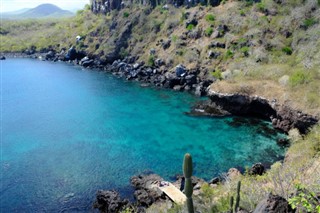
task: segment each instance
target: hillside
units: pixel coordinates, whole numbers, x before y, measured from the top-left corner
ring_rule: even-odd
[[[128,56],[134,56],[150,65],[157,59],[163,60],[164,64],[161,69],[172,70],[179,64],[183,64],[186,68],[200,72],[200,76],[211,79],[225,79],[219,88],[226,91],[243,90],[247,88],[246,92],[253,93],[271,99],[276,99],[282,103],[288,103],[294,108],[319,116],[320,101],[319,96],[320,86],[319,68],[320,64],[319,21],[320,14],[319,5],[316,0],[283,2],[279,1],[265,0],[259,3],[252,3],[240,1],[228,1],[216,7],[210,7],[198,6],[189,8],[181,7],[177,8],[171,5],[166,8],[159,6],[153,9],[148,6],[130,5],[119,11],[113,10],[105,15],[100,13],[94,14],[88,8],[79,12],[75,18],[62,21],[35,22],[29,27],[30,22],[21,23],[15,22],[4,22],[2,28],[2,42],[1,51],[19,51],[29,49],[33,46],[39,51],[52,48],[59,52],[63,48],[68,48],[75,44],[77,49],[99,59],[104,63],[111,63],[116,59]],[[80,34],[84,39],[80,43],[76,44],[75,37]],[[122,41],[118,36],[124,33]],[[151,55],[149,50],[154,50],[155,54]],[[213,88],[219,84],[214,84]]]
[[[263,0],[259,2],[226,0],[215,6],[204,6],[197,4],[192,8],[182,4],[178,7],[171,4],[165,5],[142,5],[137,3],[122,5],[117,4],[104,8],[105,1],[98,1],[78,12],[75,17],[59,20],[4,21],[0,29],[1,52],[22,52],[28,54],[53,52],[60,56],[65,54],[72,45],[82,55],[94,60],[100,67],[105,68],[116,60],[131,61],[132,66],[144,64],[145,68],[158,73],[163,78],[175,74],[177,65],[183,65],[188,72],[197,75],[197,79],[207,79],[211,84],[209,90],[224,93],[239,93],[251,96],[259,96],[278,103],[289,106],[293,109],[320,117],[320,0]],[[296,131],[290,132],[291,146],[284,161],[275,164],[269,172],[259,178],[248,175],[239,177],[215,188],[204,186],[203,194],[198,198],[201,208],[214,212],[224,212],[228,210],[230,196],[236,189],[236,180],[243,179],[243,207],[252,211],[261,199],[270,192],[276,193],[287,199],[291,198],[296,192],[296,185],[301,184],[311,192],[320,193],[319,173],[320,133],[318,124],[308,136],[300,137]],[[190,91],[189,85],[180,85],[175,90]],[[80,59],[72,61],[79,64]],[[180,212],[177,208],[171,212]],[[81,40],[75,39],[79,35]],[[171,1],[180,3],[184,1]]]
[[[52,4],[42,4],[34,8],[29,9],[25,9],[8,13],[2,13],[2,18],[7,19],[30,19],[49,18],[54,18],[69,17],[75,15],[71,12],[66,10],[62,10],[62,9]]]

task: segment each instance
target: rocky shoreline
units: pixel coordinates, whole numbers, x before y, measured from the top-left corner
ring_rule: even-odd
[[[114,190],[98,190],[96,194],[96,199],[93,205],[93,208],[97,209],[101,212],[119,212],[128,210],[139,213],[145,213],[150,206],[163,206],[163,204],[170,208],[174,206],[174,204],[167,195],[154,185],[166,184],[167,183],[163,178],[156,174],[140,174],[142,175],[133,176],[130,181],[132,186],[134,189],[134,194],[135,202],[130,202],[129,200],[121,198],[120,194]],[[291,209],[288,203],[284,198],[270,194],[263,200],[259,204],[255,210],[254,213],[269,212],[290,212]],[[223,183],[226,179],[235,179],[241,174],[237,169],[231,168],[225,176],[224,178],[220,177],[216,177],[207,182],[200,178],[192,176],[193,195],[196,196],[200,195],[202,186],[206,184],[213,188],[217,187],[217,184]],[[262,175],[265,171],[263,165],[259,163],[253,165],[249,172],[250,175]],[[176,180],[172,184],[181,191],[183,191],[185,180],[182,175],[176,175]],[[248,213],[245,209],[242,209],[237,212]],[[196,200],[194,200],[196,206],[201,204]]]
[[[198,96],[206,96],[210,99],[196,104],[188,114],[195,116],[219,116],[234,115],[255,117],[271,121],[275,128],[287,133],[294,128],[298,129],[300,133],[305,134],[314,125],[320,121],[318,117],[304,113],[301,111],[293,109],[283,104],[278,103],[277,100],[269,100],[263,97],[258,96],[254,96],[238,93],[231,94],[227,93],[221,93],[210,90],[209,87],[216,79],[212,76],[204,75],[199,69],[188,69],[179,63],[175,68],[170,72],[161,59],[154,60],[154,66],[148,66],[142,61],[138,61],[137,57],[127,57],[122,60],[116,60],[111,64],[106,64],[97,58],[90,58],[85,52],[78,52],[72,46],[69,50],[63,49],[58,54],[53,50],[48,50],[41,53],[37,53],[33,50],[29,50],[22,53],[8,53],[4,54],[3,58],[21,57],[52,61],[63,61],[84,67],[90,69],[96,69],[112,73],[114,75],[132,81],[136,81],[140,82],[142,87],[151,86],[162,88],[172,89],[176,91],[185,91],[190,92]]]

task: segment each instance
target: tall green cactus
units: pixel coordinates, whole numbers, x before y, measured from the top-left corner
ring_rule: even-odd
[[[237,193],[235,206],[234,211],[235,213],[239,210],[240,196],[241,181],[238,181],[237,188]]]
[[[230,213],[233,213],[233,208],[234,198],[232,195],[230,198]]]
[[[194,213],[194,210],[192,197],[193,191],[193,187],[191,179],[192,174],[193,170],[192,159],[191,155],[188,153],[186,153],[184,157],[183,168],[184,178],[185,176],[185,181],[184,192],[187,198],[187,204],[188,212],[190,213]]]

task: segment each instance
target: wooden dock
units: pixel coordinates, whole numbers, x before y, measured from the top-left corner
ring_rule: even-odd
[[[183,193],[177,188],[172,184],[168,182],[164,182],[164,184],[160,184],[159,183],[158,188],[162,191],[174,202],[178,204],[183,204],[186,200],[187,199],[184,193]]]

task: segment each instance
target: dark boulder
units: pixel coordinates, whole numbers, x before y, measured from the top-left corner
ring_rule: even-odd
[[[50,51],[45,54],[45,59],[48,60],[52,60],[55,56],[55,55],[54,51]]]
[[[265,169],[265,168],[261,163],[258,163],[254,164],[251,168],[249,172],[250,175],[262,175],[264,173]]]
[[[81,65],[85,67],[91,66],[94,62],[94,60],[89,58],[90,57],[85,56],[87,57],[82,58],[79,63]]]
[[[164,180],[159,176],[155,174],[150,174],[148,175],[141,175],[135,176],[131,178],[131,184],[135,189],[134,196],[139,206],[146,207],[150,206],[151,205],[156,202],[166,200],[167,198],[159,188],[154,186]]]
[[[219,177],[216,177],[212,179],[207,183],[212,184],[216,184],[220,182],[221,181]]]
[[[220,55],[220,53],[219,52],[215,52],[211,50],[208,52],[208,57],[211,59],[215,59],[219,57]]]
[[[72,46],[68,51],[66,55],[65,56],[65,60],[75,60],[77,57],[77,53],[76,49]]]
[[[7,58],[5,56],[1,56],[0,59],[1,60],[5,60]]]
[[[187,71],[185,66],[182,65],[180,64],[176,66],[175,71],[177,77],[181,77],[185,75]]]
[[[154,61],[154,65],[157,67],[161,67],[161,66],[165,65],[165,62],[161,59],[159,58]]]
[[[191,75],[187,75],[185,78],[185,81],[187,85],[192,86],[192,85],[197,83],[197,79],[196,75],[192,74],[189,74]]]
[[[290,143],[289,139],[285,138],[279,138],[281,139],[277,139],[277,144],[282,147],[287,147],[291,144]]]
[[[261,201],[257,206],[253,213],[292,213],[294,212],[291,207],[288,203],[286,199],[277,195],[275,195],[269,194],[268,197]]]
[[[111,191],[99,190],[96,195],[96,200],[93,205],[94,208],[99,209],[100,212],[109,213],[119,212],[124,209],[129,205],[129,201],[124,199],[121,199],[119,193],[115,191]]]
[[[225,48],[226,47],[225,43],[223,43],[216,41],[214,41],[210,43],[209,47],[212,48]]]
[[[193,20],[188,20],[186,23],[186,27],[188,27],[190,25],[196,26],[198,23],[199,22],[195,19],[191,19]]]
[[[196,104],[192,107],[191,111],[185,114],[187,114],[193,116],[212,116],[217,117],[230,115],[230,113],[224,110],[220,107],[218,106],[214,103],[209,101],[210,100],[204,100],[206,101],[201,101]]]
[[[164,50],[169,48],[171,45],[171,40],[166,40],[168,41],[164,41],[162,44],[162,47]]]

